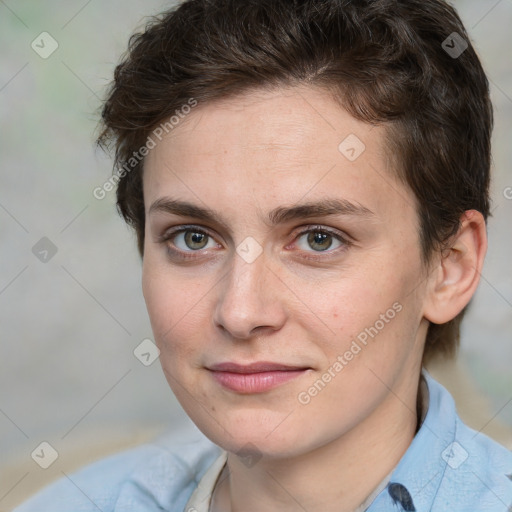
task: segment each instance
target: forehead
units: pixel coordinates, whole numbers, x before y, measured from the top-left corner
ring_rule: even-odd
[[[196,155],[207,156],[214,154],[216,158],[225,153],[228,145],[231,149],[239,149],[249,153],[267,153],[272,160],[282,154],[286,158],[300,153],[301,159],[300,163],[306,164],[317,159],[321,152],[324,158],[330,158],[334,164],[340,156],[338,146],[344,135],[355,134],[366,144],[370,138],[376,143],[381,136],[382,128],[377,129],[354,118],[338,105],[327,91],[315,88],[297,87],[293,88],[280,88],[270,91],[258,90],[197,106],[163,137],[167,144],[174,151],[187,152],[190,159]],[[371,144],[373,151],[378,144]]]
[[[210,204],[224,201],[223,210],[240,211],[242,206],[268,206],[269,210],[278,203],[293,203],[305,198],[309,201],[333,194],[356,203],[364,201],[369,209],[385,212],[390,209],[407,209],[415,203],[411,193],[395,178],[387,151],[385,127],[373,126],[355,119],[342,108],[327,91],[312,88],[301,87],[266,91],[254,91],[235,97],[198,106],[162,138],[145,159],[144,195],[147,212],[152,202],[164,195],[180,196]],[[235,200],[244,196],[244,205]]]

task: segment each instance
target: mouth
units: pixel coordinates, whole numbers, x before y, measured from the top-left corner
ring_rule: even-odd
[[[311,369],[310,367],[300,366],[292,366],[278,363],[266,362],[259,362],[243,365],[231,362],[227,362],[217,364],[207,368],[211,372],[212,376],[222,387],[241,394],[250,394],[263,393],[301,376]]]

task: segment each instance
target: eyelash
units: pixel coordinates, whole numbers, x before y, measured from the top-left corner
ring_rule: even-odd
[[[179,234],[190,231],[202,234],[214,239],[214,237],[207,231],[195,225],[184,225],[176,229],[172,229],[167,231],[158,238],[158,242],[166,244],[169,254],[173,256],[177,256],[185,260],[195,259],[194,253],[199,253],[203,250],[189,251],[184,251],[170,247],[169,242]],[[302,256],[305,259],[316,261],[320,261],[340,252],[345,250],[353,244],[347,238],[337,231],[318,225],[312,225],[299,232],[294,238],[294,242],[302,236],[311,232],[317,232],[330,235],[335,239],[339,241],[342,245],[334,250],[318,251],[311,251],[321,254],[326,254],[330,256]]]

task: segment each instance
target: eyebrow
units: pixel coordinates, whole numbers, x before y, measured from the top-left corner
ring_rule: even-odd
[[[351,202],[345,199],[333,198],[328,198],[313,202],[308,202],[287,207],[283,206],[278,207],[272,210],[268,214],[268,223],[271,225],[276,225],[294,220],[328,216],[345,216],[368,217],[374,216],[374,213],[365,206]],[[207,221],[214,222],[221,225],[226,226],[227,224],[222,217],[222,215],[209,208],[200,206],[184,201],[164,197],[154,201],[149,209],[149,215],[158,212],[166,213],[184,217],[193,217],[203,221]]]

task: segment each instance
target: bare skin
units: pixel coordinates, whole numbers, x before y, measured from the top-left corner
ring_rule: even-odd
[[[444,323],[459,313],[475,291],[486,247],[485,224],[479,212],[468,211],[450,251],[434,256],[428,269],[422,264],[416,201],[412,192],[395,179],[385,148],[385,127],[372,127],[351,117],[325,91],[305,87],[253,93],[197,107],[147,155],[144,173],[146,225],[143,267],[143,289],[165,376],[187,414],[212,441],[228,451],[227,476],[217,490],[216,512],[243,512],[321,510],[327,512],[355,510],[399,461],[413,439],[417,424],[416,402],[423,349],[429,320]],[[261,391],[261,379],[243,380],[243,390],[227,387],[213,366],[226,362],[247,365],[258,362],[279,363],[297,369],[294,377]],[[312,216],[268,218],[275,209],[317,204],[328,199],[343,203],[338,215],[318,211]],[[350,134],[355,134],[366,148],[353,162],[337,147]],[[177,211],[175,200],[215,212],[215,219],[199,217],[197,211]],[[354,348],[353,342],[367,329],[376,334]],[[255,456],[256,463],[248,465],[246,455]]]

